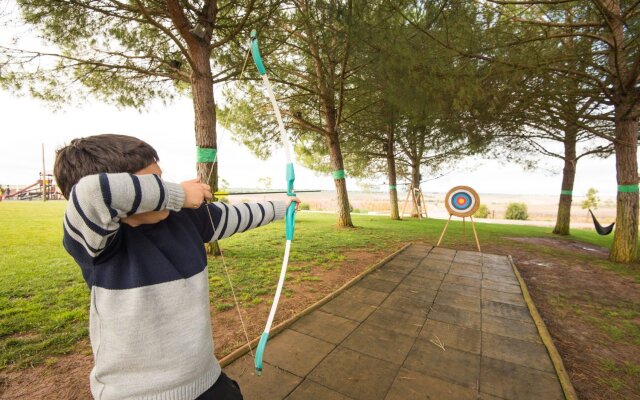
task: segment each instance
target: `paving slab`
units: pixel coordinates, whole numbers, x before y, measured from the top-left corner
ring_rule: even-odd
[[[373,276],[369,276],[362,279],[358,284],[357,282],[356,287],[362,287],[377,291],[386,293],[390,293],[397,286],[399,282],[395,282],[384,279],[379,279]]]
[[[481,313],[470,311],[463,309],[440,304],[434,304],[428,316],[429,319],[474,329],[480,329],[481,323]]]
[[[521,306],[526,308],[526,304],[523,297],[521,293],[508,293],[496,291],[488,289],[481,289],[481,295],[483,300],[491,300],[509,304]]]
[[[377,306],[359,301],[345,292],[323,306],[321,310],[326,312],[332,314],[350,319],[361,322],[365,320],[368,316],[376,310]]]
[[[533,324],[534,322],[527,307],[521,306],[490,300],[482,299],[482,307],[483,313],[508,319],[512,319]]]
[[[554,373],[554,369],[547,350],[545,346],[541,344],[488,333],[483,331],[482,336],[482,356],[504,361],[539,370]]]
[[[471,296],[481,298],[481,287],[459,285],[457,284],[447,282],[443,282],[439,290],[442,291],[448,291],[460,294],[460,295]]]
[[[481,332],[476,329],[471,329],[456,325],[449,324],[433,320],[428,320],[425,325],[419,336],[420,338],[428,341],[432,341],[436,343],[440,342],[445,347],[445,351],[449,348],[453,348],[475,354],[480,354],[481,350]]]
[[[541,343],[541,341],[536,326],[532,323],[523,322],[490,315],[484,314],[482,320],[482,331],[521,340],[532,341],[532,342]]]
[[[340,343],[353,331],[359,326],[359,323],[350,319],[331,314],[319,310],[305,316],[293,324],[289,329],[321,339],[334,344]]]
[[[387,297],[387,298],[380,306],[380,308],[388,308],[415,315],[422,316],[426,316],[432,303],[436,295],[436,291],[429,291],[430,297],[421,296],[420,298],[407,296],[403,293],[393,293]]]
[[[270,364],[278,367],[286,371],[301,377],[305,376],[336,347],[336,345],[304,334],[291,329],[286,330],[286,331],[270,340],[264,354],[264,361]]]
[[[481,309],[481,299],[477,297],[471,296],[467,296],[452,292],[448,291],[441,291],[435,300],[435,304],[440,305],[444,305],[462,309],[473,312],[480,313]]]
[[[430,376],[403,368],[398,374],[385,400],[402,400],[417,399],[440,400],[477,400],[477,391]]]
[[[367,304],[375,306],[379,305],[387,298],[389,294],[385,292],[381,292],[374,290],[361,286],[354,286],[349,290],[343,293],[347,297],[352,297],[356,301]]]
[[[476,279],[468,277],[450,274],[448,274],[444,279],[444,283],[454,284],[464,286],[478,287],[478,288],[482,286],[483,281],[480,279]]]
[[[397,373],[397,367],[380,360],[346,348],[339,347],[320,363],[307,378],[328,388],[358,400],[369,400],[384,399]]]
[[[442,349],[430,341],[417,339],[407,358],[404,367],[412,371],[418,372],[450,382],[465,387],[477,390],[480,373],[480,356],[475,354],[470,353],[451,348]]]
[[[407,275],[406,273],[384,270],[379,270],[372,273],[371,277],[378,279],[386,280],[394,283],[398,283],[404,279]]]
[[[367,318],[367,323],[373,324],[385,328],[390,329],[398,333],[413,337],[417,337],[423,326],[426,319],[427,312],[421,315],[412,314],[393,309],[383,308],[379,308]]]
[[[415,338],[397,332],[393,330],[384,328],[373,324],[364,323],[345,340],[341,345],[345,347],[390,363],[399,366],[403,363],[414,342]]]
[[[525,400],[534,399],[557,400],[565,397],[549,356],[527,307],[508,257],[413,245],[386,262],[334,298],[305,315],[270,340],[267,346],[262,376],[256,377],[251,356],[244,355],[223,369],[228,375],[239,381],[245,400],[394,400],[398,399],[471,400]]]
[[[564,395],[556,375],[552,373],[544,372],[499,360],[486,357],[482,357],[482,371],[480,379],[480,391],[506,399],[529,400],[552,399],[563,399]]]
[[[429,279],[429,280],[433,280],[441,282],[445,278],[446,273],[442,272],[438,272],[430,269],[427,267],[423,268],[419,267],[410,272],[409,276],[416,276]]]
[[[236,380],[240,387],[245,400],[272,399],[283,399],[291,393],[303,380],[303,378],[290,373],[264,362],[262,376],[256,376],[253,358],[249,355],[245,355],[224,369],[224,372],[232,379]]]
[[[340,393],[325,387],[308,379],[302,382],[285,400],[348,400],[352,398],[350,398]]]

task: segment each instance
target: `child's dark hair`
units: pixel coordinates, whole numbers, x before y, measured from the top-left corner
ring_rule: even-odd
[[[54,171],[56,181],[64,197],[68,199],[73,186],[83,177],[100,173],[120,173],[125,172],[134,173],[159,160],[157,153],[153,147],[141,140],[130,136],[111,134],[101,134],[72,140],[70,144],[57,150]]]

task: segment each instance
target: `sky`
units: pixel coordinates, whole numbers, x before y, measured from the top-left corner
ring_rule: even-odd
[[[0,185],[20,185],[35,182],[42,167],[41,145],[45,146],[45,161],[47,172],[52,171],[55,150],[75,138],[104,133],[131,134],[146,141],[158,150],[165,180],[179,182],[195,177],[195,141],[192,104],[189,98],[181,98],[167,105],[157,102],[152,103],[146,111],[119,108],[89,99],[81,106],[67,106],[58,111],[41,101],[0,91]],[[468,185],[483,193],[557,195],[560,189],[562,164],[557,160],[545,159],[542,163],[544,170],[525,171],[517,164],[503,164],[495,160],[474,159],[463,162],[457,168],[441,178],[423,183],[423,191],[443,193],[455,185]],[[222,139],[219,148],[220,175],[235,188],[259,187],[258,179],[266,177],[272,178],[272,188],[283,188],[285,184],[284,156],[280,150],[265,161],[258,160],[242,145],[232,141],[233,135],[219,128]],[[615,196],[615,159],[611,157],[607,159],[584,159],[579,161],[574,194],[583,196],[590,187],[597,188],[602,196]],[[296,164],[296,188],[334,190],[333,177],[316,173]],[[386,177],[373,177],[369,181],[377,190],[386,191]],[[350,190],[362,189],[351,178],[347,184]]]
[[[118,108],[87,97],[81,106],[64,105],[59,111],[54,111],[49,104],[27,97],[19,97],[0,89],[0,185],[27,185],[35,182],[42,168],[41,148],[44,143],[46,171],[52,172],[55,150],[75,138],[104,133],[115,133],[135,136],[148,142],[158,151],[165,179],[176,182],[195,178],[195,140],[192,103],[188,97],[182,97],[167,105],[157,102],[150,103],[146,111]],[[422,188],[424,192],[444,193],[457,184],[472,186],[480,193],[535,195],[559,195],[562,165],[559,160],[546,158],[541,161],[542,170],[524,171],[519,165],[486,159],[477,159],[462,161],[442,177],[423,183]],[[233,134],[218,127],[219,137],[218,158],[220,175],[234,188],[259,188],[259,178],[271,177],[273,189],[285,187],[285,163],[282,151],[275,152],[267,161],[258,160],[243,146],[233,141]],[[578,165],[574,195],[584,195],[590,187],[597,188],[601,196],[616,196],[615,159],[611,157],[607,159],[581,159]],[[296,169],[296,188],[330,190],[335,189],[331,175],[317,174],[297,164]],[[3,35],[0,35],[0,44],[12,36],[19,37],[21,48],[35,48],[46,46],[32,31],[9,24],[2,24]],[[387,191],[386,177],[381,176],[368,179],[374,190]],[[15,4],[11,1],[5,3],[6,9],[0,11],[0,23],[16,13]],[[354,179],[347,179],[348,190],[362,190]],[[399,189],[407,188],[399,184]],[[279,89],[275,86],[276,96]]]

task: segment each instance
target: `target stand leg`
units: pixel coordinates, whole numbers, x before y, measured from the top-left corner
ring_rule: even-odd
[[[475,223],[472,217],[470,217],[472,225],[473,232],[475,237],[476,244],[478,249],[478,252],[482,253],[481,249],[477,233],[475,227]]]
[[[452,214],[450,214],[449,218],[442,232],[436,245],[436,247],[440,247],[439,246],[444,236],[450,221],[452,217]]]

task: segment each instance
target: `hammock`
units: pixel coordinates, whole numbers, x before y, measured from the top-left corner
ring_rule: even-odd
[[[592,211],[590,209],[588,210],[592,217],[595,229],[599,235],[607,235],[611,233],[614,227],[615,223],[615,222],[611,224],[608,226],[602,226],[598,221]]]

